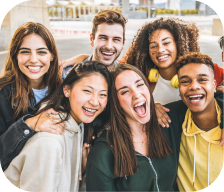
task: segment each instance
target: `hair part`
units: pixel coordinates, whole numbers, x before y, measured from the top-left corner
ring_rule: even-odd
[[[212,61],[212,58],[205,54],[203,54],[199,52],[192,52],[190,53],[189,53],[179,58],[175,63],[177,67],[177,72],[184,66],[190,63],[194,63],[203,64],[207,65],[212,71],[214,75],[214,65]]]
[[[177,18],[170,17],[166,18],[162,17],[161,18],[151,22],[145,24],[142,28],[138,30],[137,34],[134,38],[131,46],[123,57],[124,62],[131,64],[139,69],[143,72],[146,77],[151,69],[156,67],[156,66],[151,59],[149,53],[149,40],[153,32],[157,30],[165,29],[170,32],[173,36],[177,47],[177,60],[181,56],[190,52],[199,52],[200,50],[198,41],[199,35],[199,31],[195,23],[191,23]]]
[[[112,74],[112,85],[111,89],[112,93],[110,102],[111,108],[110,128],[107,133],[107,140],[112,151],[114,155],[114,174],[120,177],[132,175],[138,171],[138,163],[133,143],[131,130],[125,117],[125,113],[120,105],[117,95],[117,91],[115,85],[115,81],[117,76],[124,71],[129,70],[136,72],[143,80],[147,87],[150,93],[150,120],[145,126],[145,131],[147,135],[148,140],[149,156],[152,160],[157,159],[168,156],[172,151],[166,138],[160,126],[159,126],[155,110],[154,100],[147,81],[143,73],[135,67],[131,65],[127,64],[119,64],[115,69]]]
[[[29,104],[35,105],[35,100],[32,88],[26,76],[20,70],[18,64],[17,57],[19,49],[23,41],[26,36],[32,34],[36,34],[40,36],[45,42],[48,49],[52,55],[53,60],[50,62],[50,66],[48,72],[44,75],[44,79],[45,83],[48,87],[48,95],[51,95],[54,91],[60,84],[62,81],[61,77],[59,73],[59,67],[58,63],[59,61],[59,57],[55,42],[53,37],[50,31],[43,25],[39,23],[31,22],[26,22],[19,27],[15,32],[10,43],[9,50],[6,61],[0,81],[0,90],[5,86],[13,82],[13,86],[15,87],[15,91],[12,93],[11,104],[14,111],[14,119],[18,119],[27,113]]]
[[[123,43],[125,39],[125,24],[127,23],[127,19],[120,13],[116,11],[110,10],[104,10],[102,11],[101,11],[95,16],[93,20],[93,24],[92,33],[93,39],[95,39],[95,33],[96,35],[98,25],[105,23],[109,25],[118,24],[122,25],[123,29]]]

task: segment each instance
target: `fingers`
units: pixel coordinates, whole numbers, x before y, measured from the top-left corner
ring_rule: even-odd
[[[165,112],[169,112],[171,110],[163,106],[162,107]]]
[[[70,71],[75,67],[75,64],[72,68],[67,71],[67,74],[71,72]]]
[[[59,113],[57,112],[52,108],[49,109],[45,112],[48,114],[52,114],[57,115]]]
[[[170,110],[164,107],[163,109],[163,106],[161,104],[157,103],[156,105],[155,103],[157,117],[158,121],[159,124],[163,127],[167,127],[167,128],[169,127],[169,123],[171,123],[171,121],[169,117],[164,109],[164,108],[168,111]]]
[[[221,134],[221,139],[219,144],[221,147],[224,143],[224,129],[222,129]]]
[[[221,85],[217,87],[216,90],[218,92],[224,92],[224,86]]]

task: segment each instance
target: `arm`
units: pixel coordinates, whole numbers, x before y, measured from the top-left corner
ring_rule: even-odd
[[[59,62],[60,72],[61,75],[63,75],[63,71],[66,67],[71,66],[71,68],[77,64],[83,61],[89,57],[91,55],[84,54],[80,54],[78,55],[73,57],[66,60],[62,61]]]
[[[39,138],[37,134],[34,139],[29,143],[25,147],[23,151],[13,160],[5,172],[6,177],[15,185],[26,191],[56,191],[59,183],[62,169],[62,157],[63,149],[61,144],[56,138],[45,136]]]
[[[45,112],[43,112],[42,116],[41,114],[33,117],[32,115],[27,115],[21,118],[10,126],[9,128],[5,128],[6,131],[0,137],[0,156],[1,164],[3,171],[5,171],[9,165],[12,160],[19,154],[28,140],[37,132],[44,131],[49,132],[55,134],[63,134],[65,127],[64,123],[54,124],[56,123],[60,121],[60,120],[53,117],[49,117],[49,114],[57,114],[57,112],[56,112],[51,109],[49,109],[49,110]],[[0,118],[1,120],[1,116],[0,114]]]

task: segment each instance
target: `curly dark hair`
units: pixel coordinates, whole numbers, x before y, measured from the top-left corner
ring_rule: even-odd
[[[199,52],[200,50],[198,41],[199,35],[199,31],[195,23],[191,23],[180,19],[171,17],[165,18],[161,17],[161,18],[156,20],[152,22],[147,23],[140,29],[139,29],[137,34],[134,38],[131,46],[123,57],[123,61],[137,67],[139,69],[144,73],[144,75],[148,76],[149,70],[155,67],[155,65],[151,59],[149,53],[149,38],[153,32],[159,29],[165,29],[169,31],[173,36],[175,40],[177,47],[177,60],[181,56],[190,52]]]
[[[214,74],[214,65],[212,61],[212,58],[205,54],[203,54],[199,52],[192,52],[190,53],[189,53],[180,57],[179,59],[175,61],[175,63],[177,67],[177,73],[181,67],[182,68],[185,65],[191,63],[195,63],[204,64],[211,68]]]

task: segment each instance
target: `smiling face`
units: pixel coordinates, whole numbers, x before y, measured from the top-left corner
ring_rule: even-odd
[[[26,75],[31,85],[34,84],[38,87],[39,85],[43,84],[43,79],[44,75],[48,70],[50,66],[50,61],[54,60],[50,52],[47,47],[45,42],[42,37],[34,33],[26,36],[23,40],[18,52],[17,56],[18,64],[19,68],[24,75]]]
[[[115,86],[117,91],[117,95],[120,105],[124,111],[127,122],[130,124],[134,121],[143,124],[147,123],[150,119],[150,95],[148,87],[145,84],[142,78],[135,72],[130,70],[128,70],[121,72],[116,78],[115,82]]]
[[[123,48],[124,43],[123,34],[123,28],[121,24],[113,24],[111,25],[104,23],[97,26],[97,30],[95,34],[95,38],[94,40],[92,34],[90,35],[90,39],[91,43],[90,43],[94,50],[93,59],[94,60],[98,61],[104,64],[108,67],[112,65],[114,61],[118,58]]]
[[[169,68],[175,61],[177,57],[177,47],[173,36],[169,31],[165,29],[160,29],[162,30],[157,30],[153,32],[149,40],[149,54],[154,64],[160,68]]]
[[[78,123],[84,122],[85,123],[90,123],[103,111],[106,106],[107,103],[108,85],[105,79],[102,75],[98,74],[93,74],[88,76],[84,77],[74,85],[71,89],[67,86],[66,85],[63,89],[65,97],[69,97],[70,101],[71,110],[70,112],[72,116],[76,121]]]
[[[216,84],[214,78],[214,73],[213,73],[211,68],[204,64],[193,63],[189,63],[180,68],[178,73],[179,83],[179,87],[180,95],[183,101],[188,107],[191,111],[193,113],[199,113],[207,111],[207,112],[211,111],[211,107],[214,107],[214,93],[216,88]]]

